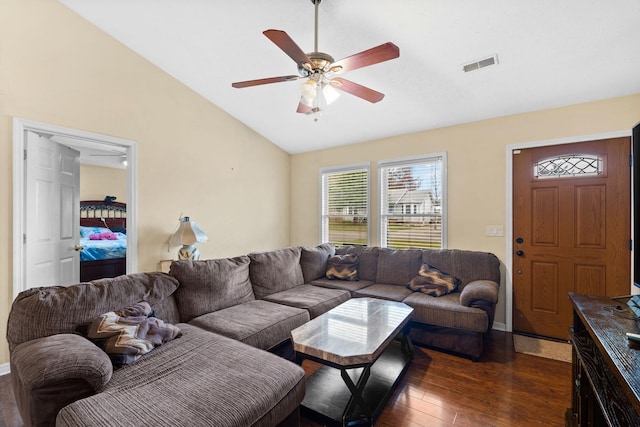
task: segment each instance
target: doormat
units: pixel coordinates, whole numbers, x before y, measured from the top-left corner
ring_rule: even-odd
[[[516,352],[557,360],[570,363],[572,362],[571,348],[571,344],[544,339],[531,337],[515,334],[513,334],[513,339],[514,347]]]

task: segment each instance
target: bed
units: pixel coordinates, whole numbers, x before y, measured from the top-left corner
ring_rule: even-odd
[[[114,277],[126,274],[126,203],[112,201],[108,195],[104,200],[89,200],[80,202],[80,244],[84,249],[80,251],[80,282],[86,282],[101,278]]]

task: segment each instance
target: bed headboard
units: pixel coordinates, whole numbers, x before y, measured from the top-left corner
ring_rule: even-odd
[[[80,201],[80,226],[106,227],[110,228],[117,227],[122,227],[126,229],[126,203],[112,201],[108,202],[101,200],[89,200],[85,201]]]

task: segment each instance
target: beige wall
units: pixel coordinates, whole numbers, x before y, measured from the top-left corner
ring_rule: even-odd
[[[493,252],[505,263],[505,237],[489,237],[485,235],[487,225],[506,225],[506,145],[625,130],[630,131],[631,127],[640,120],[640,94],[630,96],[477,122],[292,156],[291,169],[291,201],[292,213],[291,244],[317,244],[319,237],[319,168],[361,162],[370,162],[372,184],[377,182],[377,160],[420,155],[444,151],[448,152],[448,247]],[[379,242],[375,224],[378,220],[376,191],[371,191],[372,246]],[[502,286],[495,322],[505,323],[505,286]]]
[[[80,168],[80,200],[104,200],[106,195],[117,197],[116,201],[126,203],[127,199],[127,173],[126,169],[103,167],[83,164]]]
[[[3,245],[0,269],[0,364],[8,362],[8,351],[5,339],[7,318],[12,298],[12,253],[20,248],[12,248],[12,118],[15,117],[133,140],[138,143],[139,271],[157,270],[159,260],[173,257],[175,250],[167,253],[166,242],[177,226],[180,213],[188,214],[196,220],[209,235],[210,241],[199,246],[204,258],[232,256],[255,250],[283,247],[289,244],[289,155],[55,1],[33,0],[0,0],[0,233]]]

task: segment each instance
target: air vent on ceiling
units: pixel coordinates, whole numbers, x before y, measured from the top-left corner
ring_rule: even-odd
[[[468,63],[463,65],[463,72],[469,72],[477,70],[486,67],[497,64],[498,60],[497,55],[492,56],[488,57]]]

